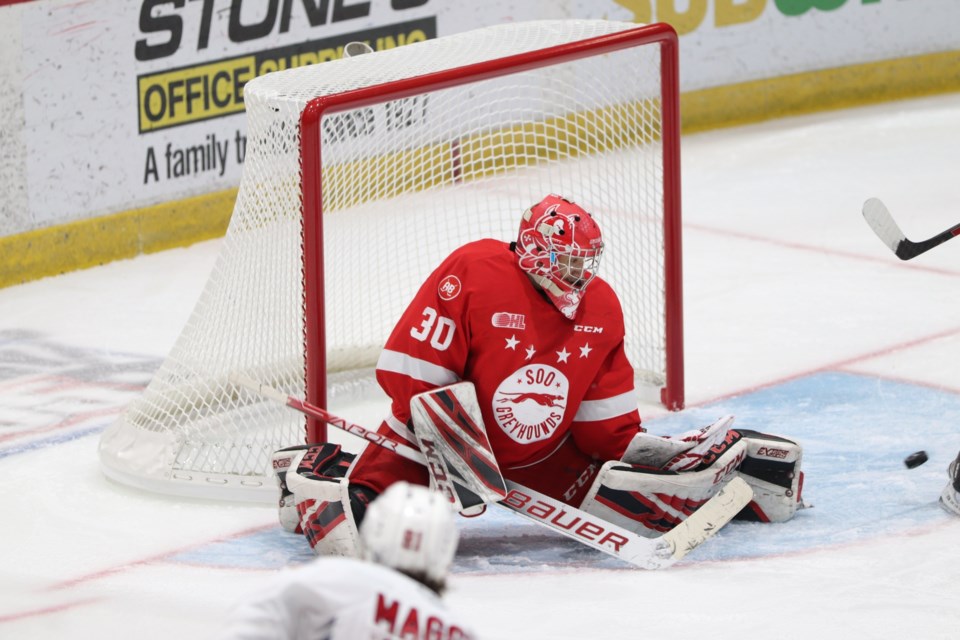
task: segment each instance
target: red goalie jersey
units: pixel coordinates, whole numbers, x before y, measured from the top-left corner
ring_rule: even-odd
[[[506,477],[574,505],[579,504],[598,466],[596,462],[619,458],[641,425],[634,390],[634,374],[623,350],[624,324],[619,299],[606,281],[593,277],[588,293],[577,299],[570,320],[556,303],[518,264],[518,255],[509,243],[483,239],[458,248],[427,279],[390,335],[377,366],[377,380],[392,400],[392,412],[380,431],[411,443],[409,404],[412,395],[462,380],[473,381],[492,448]],[[424,468],[381,448],[368,447],[351,470],[351,482],[382,492],[390,483],[401,479],[422,484],[429,482]]]

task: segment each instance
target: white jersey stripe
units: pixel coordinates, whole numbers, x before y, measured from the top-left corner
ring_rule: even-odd
[[[613,397],[597,400],[583,401],[580,406],[574,418],[574,422],[584,422],[599,421],[624,415],[638,409],[638,405],[635,393],[631,391]]]
[[[410,443],[419,446],[412,431],[392,413],[387,416],[385,421],[392,431]]]
[[[413,357],[402,353],[385,349],[381,353],[376,369],[406,375],[417,380],[438,386],[445,386],[459,381],[459,376],[450,370],[418,358]]]

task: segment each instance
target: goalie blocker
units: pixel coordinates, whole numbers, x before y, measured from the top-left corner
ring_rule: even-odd
[[[803,505],[801,497],[803,477],[800,467],[802,451],[798,444],[784,438],[744,429],[727,429],[733,418],[725,418],[699,432],[692,438],[660,438],[644,433],[639,434],[624,457],[628,461],[611,461],[604,464],[582,504],[582,509],[645,537],[657,536],[676,527],[738,475],[753,489],[754,498],[735,518],[742,520],[768,522],[788,521]],[[691,439],[697,440],[693,447],[688,447]]]

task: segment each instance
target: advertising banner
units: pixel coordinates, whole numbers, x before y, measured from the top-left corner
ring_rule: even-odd
[[[241,175],[246,145],[243,88],[250,79],[272,71],[337,59],[347,41],[361,40],[380,50],[501,22],[576,17],[643,22],[666,21],[681,33],[681,91],[689,91],[815,70],[960,49],[960,1],[944,0],[490,0],[481,3],[444,0],[116,0],[37,0],[0,6],[0,79],[16,90],[0,94],[0,237],[236,187]]]

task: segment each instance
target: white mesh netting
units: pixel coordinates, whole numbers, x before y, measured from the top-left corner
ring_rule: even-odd
[[[325,312],[330,399],[336,401],[338,389],[350,389],[354,375],[332,373],[372,367],[391,328],[427,273],[459,244],[485,237],[513,240],[521,212],[550,192],[563,193],[593,212],[607,240],[601,272],[620,294],[627,322],[627,350],[641,382],[663,386],[665,367],[664,319],[663,176],[661,129],[660,46],[643,45],[518,72],[326,115],[320,120],[321,176],[304,175],[303,180],[318,180],[322,191]],[[247,149],[242,181],[231,223],[212,274],[185,329],[144,394],[102,437],[100,449],[104,472],[122,482],[166,493],[269,501],[275,499],[269,454],[304,439],[304,417],[281,405],[263,401],[229,384],[230,372],[241,371],[295,396],[304,396],[304,342],[299,121],[309,100],[637,28],[636,24],[570,20],[501,25],[357,57],[265,75],[246,85]]]

